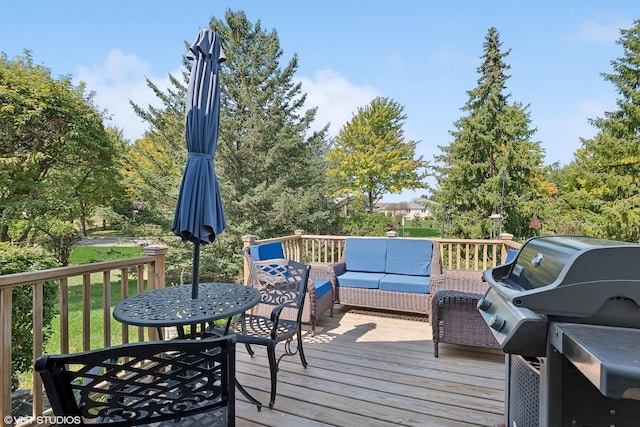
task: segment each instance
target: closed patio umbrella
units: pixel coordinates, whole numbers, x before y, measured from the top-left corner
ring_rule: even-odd
[[[188,156],[177,201],[172,229],[175,234],[181,237],[183,242],[190,241],[194,244],[193,261],[192,298],[197,298],[198,292],[200,245],[211,243],[226,227],[218,183],[215,173],[213,160],[217,144],[220,106],[219,73],[220,65],[226,59],[222,50],[219,39],[214,31],[203,28],[189,48],[187,58],[194,61],[192,67],[187,91],[185,129]]]

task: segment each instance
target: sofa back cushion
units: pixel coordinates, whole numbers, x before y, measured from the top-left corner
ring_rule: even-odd
[[[386,264],[386,268],[385,272],[391,274],[397,274],[417,276],[429,276],[433,245],[432,240],[395,238],[393,239],[388,239],[387,245]]]
[[[273,242],[269,243],[265,243],[254,245],[249,246],[249,252],[253,260],[256,261],[266,260],[280,258],[285,258],[283,248],[281,242]]]
[[[387,249],[387,238],[347,238],[344,257],[347,271],[370,272],[378,272],[383,273],[385,270],[385,261]]]

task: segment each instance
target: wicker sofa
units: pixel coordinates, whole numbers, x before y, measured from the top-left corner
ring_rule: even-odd
[[[326,265],[320,268],[324,277],[330,277],[335,284],[337,302],[344,305],[425,314],[429,317],[433,332],[434,356],[438,358],[438,343],[446,343],[498,349],[499,345],[475,306],[489,286],[482,280],[482,271],[458,270],[444,270],[441,263],[438,243],[427,239],[379,238],[347,238],[344,255],[344,261]],[[386,275],[392,281],[384,281]]]
[[[332,265],[336,289],[336,301],[343,305],[425,314],[429,316],[431,297],[430,290],[432,277],[442,274],[438,251],[438,245],[428,239],[382,238],[351,237],[346,239],[344,261]]]

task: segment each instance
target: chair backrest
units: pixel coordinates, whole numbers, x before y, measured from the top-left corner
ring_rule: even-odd
[[[165,421],[190,420],[206,421],[206,425],[235,425],[235,354],[236,336],[232,335],[220,338],[197,340],[173,340],[128,344],[68,355],[45,355],[36,360],[35,369],[39,372],[52,408],[55,415],[81,417],[83,422],[108,423],[112,426],[127,426]]]
[[[282,310],[281,318],[291,320],[300,321],[305,298],[310,267],[295,261],[281,258],[261,261],[253,261],[247,285],[257,289],[261,295],[261,302],[253,309],[253,313],[269,317],[276,306],[283,305],[287,306]]]

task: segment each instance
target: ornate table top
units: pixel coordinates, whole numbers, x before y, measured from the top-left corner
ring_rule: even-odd
[[[163,327],[189,325],[221,319],[226,319],[243,312],[258,304],[261,296],[257,290],[247,286],[227,283],[199,283],[199,298],[191,299],[191,284],[168,287],[149,291],[134,295],[120,302],[114,309],[113,315],[116,320],[129,325],[152,327]]]

